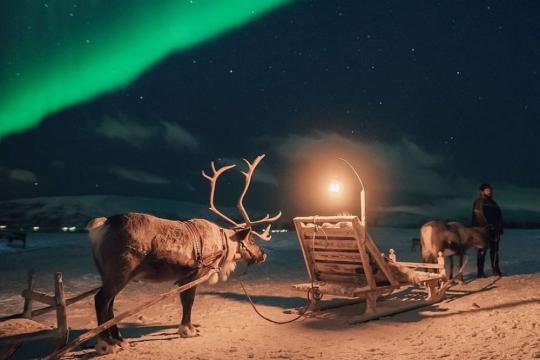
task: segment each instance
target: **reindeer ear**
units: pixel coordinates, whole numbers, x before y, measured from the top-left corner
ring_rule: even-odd
[[[235,232],[231,238],[231,240],[236,241],[241,241],[247,238],[249,235],[251,231],[251,229],[250,228],[246,228],[244,229],[240,229],[236,231]]]

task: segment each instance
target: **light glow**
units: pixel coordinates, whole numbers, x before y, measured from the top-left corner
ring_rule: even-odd
[[[341,184],[338,182],[334,182],[336,181],[332,182],[331,182],[329,186],[329,191],[334,194],[341,193],[342,189]]]

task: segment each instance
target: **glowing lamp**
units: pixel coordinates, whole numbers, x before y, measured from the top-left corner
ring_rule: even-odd
[[[364,230],[364,237],[365,235],[366,220],[365,207],[365,189],[362,181],[358,173],[351,163],[349,163],[346,159],[342,158],[338,159],[344,162],[348,165],[355,175],[361,187],[360,196],[360,204],[361,216],[360,220]]]
[[[336,194],[341,192],[341,184],[337,182],[331,182],[329,186],[329,191],[332,193]]]

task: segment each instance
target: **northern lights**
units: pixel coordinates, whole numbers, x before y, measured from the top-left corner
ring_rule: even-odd
[[[227,0],[185,1],[171,0],[151,2],[139,0],[114,2],[100,1],[86,1],[82,4],[75,4],[71,1],[23,2],[13,0],[0,5],[0,11],[11,15],[0,38],[2,42],[0,81],[2,85],[0,96],[0,137],[35,126],[46,115],[126,85],[145,70],[173,51],[187,48],[208,40],[245,23],[290,0]]]

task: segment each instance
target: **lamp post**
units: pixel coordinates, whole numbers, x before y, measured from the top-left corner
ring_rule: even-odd
[[[362,181],[358,173],[351,163],[349,163],[346,159],[342,158],[338,158],[347,164],[351,169],[355,175],[361,187],[360,196],[360,203],[361,207],[360,212],[361,212],[360,217],[361,224],[363,228],[364,233],[365,231],[366,225],[365,200],[365,189]]]

